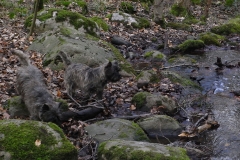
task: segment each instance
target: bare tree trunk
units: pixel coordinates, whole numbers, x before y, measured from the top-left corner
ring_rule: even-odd
[[[28,37],[29,38],[32,34],[34,30],[36,20],[38,9],[39,1],[41,0],[35,0],[35,3],[34,14],[31,26],[30,31]]]
[[[205,20],[209,15],[209,8],[210,10],[212,0],[205,0],[205,3],[204,14]]]

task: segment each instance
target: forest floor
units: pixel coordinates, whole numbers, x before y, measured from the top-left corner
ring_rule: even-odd
[[[135,5],[140,7],[138,10],[137,15],[143,15],[150,20],[151,24],[149,28],[138,29],[130,28],[115,22],[111,22],[107,19],[105,19],[111,27],[109,31],[102,32],[101,39],[109,41],[110,37],[113,35],[117,35],[134,44],[134,48],[128,48],[125,46],[115,46],[120,50],[123,55],[129,51],[136,53],[136,58],[127,60],[131,63],[134,64],[147,61],[143,56],[145,49],[150,48],[157,49],[157,44],[164,44],[166,33],[168,33],[168,47],[174,46],[179,44],[185,40],[190,36],[197,37],[198,34],[208,31],[212,27],[225,22],[231,18],[236,11],[236,7],[223,9],[217,5],[213,5],[210,9],[209,17],[207,21],[204,25],[197,24],[191,25],[193,31],[189,31],[170,29],[164,29],[150,19],[150,15],[143,12],[140,4],[136,3]],[[15,17],[14,19],[10,19],[6,13],[5,15],[0,18],[0,73],[0,119],[8,119],[9,115],[4,107],[8,99],[9,99],[17,94],[14,87],[16,80],[16,71],[18,68],[18,59],[10,53],[10,49],[14,47],[23,50],[27,49],[35,39],[34,35],[27,38],[28,31],[24,27],[24,17]],[[139,89],[136,80],[133,76],[132,78],[124,78],[117,82],[108,84],[104,92],[104,104],[107,109],[105,112],[98,116],[99,118],[120,115],[130,114],[136,110],[135,106],[131,102],[131,97],[136,93],[143,90],[150,92],[156,88],[162,83],[150,84],[147,88]],[[96,153],[92,153],[92,148],[96,147],[96,142],[84,132],[84,127],[89,124],[82,121],[71,119],[69,121],[62,124],[66,135],[69,139],[79,150],[80,155],[82,148],[88,148],[86,156],[79,155],[79,159],[93,159]],[[42,54],[32,51],[29,54],[32,61],[37,67],[43,71],[51,91],[55,96],[67,100],[70,106],[77,105],[64,95],[65,89],[63,83],[63,71],[53,71],[48,68],[42,68]],[[200,17],[204,9],[199,6],[194,6],[193,11],[196,17]],[[108,10],[104,13],[99,13],[92,11],[87,16],[100,16],[104,17],[109,13],[114,12]],[[152,39],[157,37],[157,42],[153,44]],[[0,6],[1,13],[3,13],[5,9]],[[155,110],[158,114],[161,114],[161,110]],[[108,5],[115,5],[114,1]],[[170,19],[165,19],[170,22]],[[229,47],[225,45],[224,47]]]

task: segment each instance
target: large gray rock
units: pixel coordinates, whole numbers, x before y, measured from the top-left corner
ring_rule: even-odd
[[[52,159],[61,160],[66,160],[64,159],[73,160],[77,160],[78,158],[77,151],[75,147],[69,142],[62,131],[59,127],[52,123],[45,123],[37,121],[15,120],[0,120],[0,149],[1,147],[0,155],[0,159],[6,160],[25,159],[45,159],[54,160]]]
[[[127,120],[119,119],[111,119],[107,120],[101,121],[91,125],[87,126],[85,129],[90,135],[94,136],[95,139],[101,142],[104,141],[111,139],[111,140],[116,139],[130,140],[143,141],[148,141],[148,138],[142,129],[135,123]]]
[[[46,53],[45,58],[44,56],[43,64],[44,66],[48,66],[53,69],[62,69],[63,65],[63,63],[58,63],[59,61],[57,57],[56,58],[57,54],[60,50],[65,51],[65,53],[70,57],[71,57],[70,61],[76,62],[83,63],[92,67],[95,67],[106,62],[107,62],[107,60],[115,59],[115,55],[113,54],[114,53],[103,48],[99,45],[98,41],[91,40],[86,37],[87,36],[75,34],[75,32],[72,33],[72,36],[76,36],[77,37],[73,38],[67,36],[61,35],[61,33],[57,31],[56,32],[60,34],[49,34],[52,32],[46,32],[39,36],[37,41],[33,42],[33,43],[29,48],[29,50],[33,50],[37,51],[41,53]]]
[[[181,133],[182,129],[178,122],[174,119],[173,118],[166,115],[154,115],[154,116],[147,118],[146,118],[139,122],[137,122],[142,129],[151,137],[155,138],[156,136],[163,137],[177,136]]]
[[[101,160],[131,160],[135,159],[144,160],[159,160],[163,159],[168,160],[187,160],[191,159],[187,156],[187,153],[185,149],[177,147],[173,147],[167,146],[157,143],[140,142],[134,141],[114,140],[110,140],[112,141],[107,141],[100,144],[98,151],[98,159]]]
[[[132,103],[136,105],[137,109],[143,111],[148,112],[155,106],[164,106],[165,112],[172,113],[177,110],[177,106],[175,102],[175,101],[167,96],[164,96],[160,94],[151,94],[147,92],[139,92],[133,96]]]

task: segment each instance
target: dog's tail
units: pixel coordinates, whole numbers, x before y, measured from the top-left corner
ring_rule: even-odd
[[[67,53],[62,52],[64,51],[59,51],[59,53],[58,53],[62,59],[64,64],[67,66],[71,64],[71,62],[68,58],[66,54]]]
[[[31,65],[31,63],[29,57],[20,50],[12,49],[11,51],[13,54],[18,56],[19,58],[20,63],[25,66]]]

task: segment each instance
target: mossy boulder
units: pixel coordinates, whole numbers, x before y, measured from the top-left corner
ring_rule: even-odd
[[[178,83],[183,86],[186,86],[195,88],[201,90],[202,88],[195,82],[186,77],[182,76],[181,77],[178,73],[171,71],[167,71],[168,70],[164,71],[161,71],[161,73],[162,77],[167,78],[168,78],[174,83]]]
[[[159,106],[164,106],[165,110],[165,112],[170,113],[170,114],[176,111],[177,107],[177,106],[174,100],[168,97],[169,96],[164,96],[160,94],[152,94],[148,92],[138,92],[138,93],[134,95],[132,99],[132,103],[136,105],[137,110],[148,112],[154,107]]]
[[[237,18],[233,19],[226,23],[222,25],[214,27],[211,30],[211,32],[222,35],[226,35],[235,34],[233,33],[239,34],[240,32],[240,18]]]
[[[111,140],[116,139],[130,140],[141,141],[149,141],[148,137],[146,135],[142,129],[135,123],[127,120],[119,119],[110,119],[108,120],[100,121],[94,124],[92,124],[86,127],[85,130],[97,140],[101,142],[104,141],[111,139]]]
[[[177,49],[183,52],[190,51],[203,48],[205,45],[203,41],[201,40],[189,40],[191,39],[184,41],[183,43],[177,46]]]
[[[160,52],[156,50],[151,50],[153,51],[149,51],[145,52],[144,57],[150,59],[152,59],[154,61],[158,61],[165,62],[166,60],[166,55],[161,52]]]
[[[182,129],[179,123],[173,118],[169,116],[165,115],[154,115],[154,116],[143,119],[142,120],[137,122],[142,129],[147,133],[149,137],[153,138],[160,137],[176,137],[181,133]]]
[[[133,141],[113,140],[101,143],[98,149],[98,159],[101,160],[189,160],[191,159],[187,156],[187,152],[185,149],[178,147],[171,147],[167,146],[157,143],[139,142]]]
[[[70,10],[57,9],[51,8],[51,9],[40,11],[42,12],[38,13],[37,18],[35,30],[38,33],[42,33],[46,31],[52,30],[56,30],[57,28],[64,27],[72,27],[77,30],[81,30],[85,32],[94,36],[98,36],[99,34],[99,29],[96,23],[89,18],[86,17],[78,13],[69,11]],[[25,24],[26,27],[30,27],[32,22],[33,14],[26,19]]]
[[[203,41],[205,45],[212,45],[221,46],[221,40],[222,42],[225,38],[222,36],[209,32],[201,34],[200,33],[200,37],[199,39]]]
[[[29,159],[34,160],[45,159],[52,160],[63,160],[67,159],[72,160],[77,160],[78,158],[77,151],[75,147],[69,142],[62,131],[59,127],[52,123],[45,123],[37,121],[15,120],[0,120],[0,147],[2,154],[1,158],[11,160],[16,160],[14,159],[23,160]]]
[[[145,87],[143,86],[148,86],[149,83],[156,83],[160,81],[160,79],[156,72],[157,71],[149,70],[145,70],[147,71],[142,71],[137,77],[138,81],[137,82],[137,87],[140,88]]]

